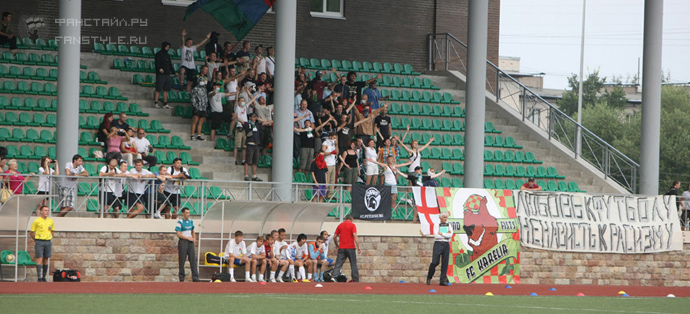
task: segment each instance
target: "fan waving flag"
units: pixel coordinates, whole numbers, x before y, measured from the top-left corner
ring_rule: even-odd
[[[414,197],[421,225],[421,230],[424,235],[429,235],[433,234],[433,226],[440,223],[440,212],[436,195],[435,187],[413,187]]]
[[[198,0],[188,6],[184,19],[186,21],[189,16],[200,8],[206,12],[211,14],[224,28],[232,33],[238,41],[245,37],[250,30],[255,26],[267,11],[274,4],[275,0]]]

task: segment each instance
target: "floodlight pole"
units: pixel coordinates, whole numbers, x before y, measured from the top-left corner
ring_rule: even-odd
[[[483,188],[484,159],[483,155],[484,149],[484,134],[486,91],[486,70],[488,14],[488,1],[482,0],[469,0],[468,39],[466,109],[465,168],[464,185],[468,188]]]
[[[580,61],[579,76],[578,98],[577,121],[578,125],[576,129],[576,158],[580,157],[582,153],[582,133],[581,129],[582,121],[583,88],[584,72],[584,55],[585,33],[586,0],[583,0],[582,20],[581,41]]]
[[[62,164],[58,167],[63,167],[66,162],[70,162],[73,155],[77,154],[78,150],[79,126],[80,59],[81,25],[81,0],[60,0],[59,7],[58,31],[59,36],[56,40],[59,47],[57,99],[58,103],[57,109],[56,158]]]
[[[272,178],[277,197],[276,201],[288,202],[292,200],[291,186],[292,182],[293,130],[294,104],[294,76],[295,68],[294,64],[296,44],[296,30],[297,0],[281,0],[275,2],[276,22],[276,58],[275,87],[274,128]]]
[[[663,22],[663,1],[655,0],[645,0],[644,23],[642,86],[642,106],[641,129],[640,158],[640,194],[655,195],[659,193],[660,120],[661,82]]]

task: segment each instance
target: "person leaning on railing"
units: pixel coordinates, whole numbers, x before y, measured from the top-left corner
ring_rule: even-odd
[[[8,170],[4,172],[6,174],[3,179],[5,186],[9,188],[12,194],[22,194],[23,190],[23,185],[30,177],[35,175],[35,173],[31,173],[25,177],[20,174],[17,170],[19,165],[15,159],[12,159],[7,162]]]
[[[38,182],[37,194],[42,195],[46,195],[50,194],[50,175],[59,175],[59,162],[50,158],[49,156],[43,156],[41,159],[38,174],[39,177]],[[40,207],[45,206],[49,206],[49,198],[45,198],[38,204],[37,209],[37,215],[40,216]],[[50,167],[52,164],[53,168]]]

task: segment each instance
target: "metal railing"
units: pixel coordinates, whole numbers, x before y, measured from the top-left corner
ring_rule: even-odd
[[[274,182],[202,180],[170,180],[179,183],[179,193],[157,193],[158,183],[155,178],[144,178],[138,179],[146,182],[145,192],[128,197],[131,179],[126,177],[70,176],[52,175],[47,177],[46,205],[51,206],[52,216],[61,213],[61,208],[68,207],[73,208],[67,215],[74,217],[106,217],[113,214],[125,217],[134,210],[137,203],[142,204],[145,209],[138,215],[153,219],[155,213],[159,213],[162,205],[173,205],[172,212],[177,213],[187,206],[194,216],[203,216],[209,208],[219,201],[288,201],[281,198]],[[333,215],[335,219],[351,212],[351,193],[346,190],[351,186],[340,184],[321,184],[332,189],[332,193],[323,198],[323,203],[333,204],[334,208]],[[414,201],[411,187],[399,185],[397,198],[391,209],[395,218],[402,220],[412,219],[414,214]],[[313,183],[291,183],[291,202],[315,202],[317,197]],[[36,174],[23,184],[20,195],[37,195],[38,177]],[[106,194],[114,181],[121,185],[117,192],[118,202],[114,202]],[[73,195],[72,204],[67,204],[66,195]],[[0,180],[6,175],[0,173]],[[118,209],[112,204],[121,205]]]
[[[637,193],[639,164],[625,155],[581,125],[537,94],[487,60],[486,87],[487,91],[494,95],[497,103],[502,102],[519,113],[525,123],[531,123],[546,133],[548,140],[555,139],[572,152],[575,158],[580,157],[604,173],[606,178],[610,178],[632,193]],[[428,70],[454,70],[466,75],[467,53],[467,45],[448,33],[428,34]],[[582,133],[582,152],[579,156],[576,150],[577,134],[578,127]]]

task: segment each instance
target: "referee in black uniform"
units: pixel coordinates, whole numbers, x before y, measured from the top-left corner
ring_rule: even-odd
[[[431,280],[435,274],[435,270],[440,261],[441,263],[440,286],[448,286],[452,285],[448,281],[447,276],[447,272],[450,253],[450,246],[449,242],[453,234],[452,226],[447,223],[448,214],[443,212],[440,216],[440,224],[434,225],[434,236],[435,240],[433,248],[433,256],[430,264],[426,281],[427,285],[431,285]],[[440,227],[441,224],[447,224],[447,231],[444,233],[441,232]]]

